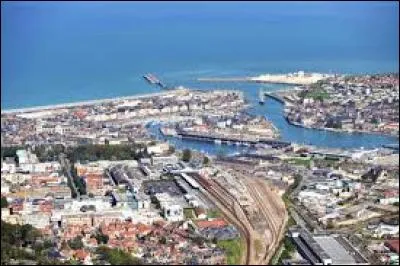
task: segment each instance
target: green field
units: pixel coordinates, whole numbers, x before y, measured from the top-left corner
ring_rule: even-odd
[[[194,209],[192,208],[186,208],[182,211],[184,212],[185,219],[191,219],[195,218],[194,211]]]
[[[309,158],[294,158],[292,159],[287,159],[287,162],[292,163],[298,165],[303,165],[308,168],[312,167],[311,166],[311,159]]]
[[[323,99],[328,99],[330,97],[329,93],[325,92],[327,91],[320,90],[316,90],[311,92],[307,94],[306,93],[306,98],[313,98],[314,100]]]
[[[240,263],[244,248],[243,246],[243,242],[241,238],[235,238],[237,239],[229,240],[221,240],[217,242],[217,246],[225,250],[225,251],[227,255],[227,264],[230,265],[239,265]]]
[[[219,210],[215,209],[209,209],[207,212],[207,218],[216,218],[221,217],[221,212],[220,214]]]

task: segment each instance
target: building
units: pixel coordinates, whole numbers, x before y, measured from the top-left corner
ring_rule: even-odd
[[[153,166],[154,165],[162,165],[171,164],[173,165],[178,163],[179,162],[179,158],[178,157],[174,155],[169,155],[171,156],[152,156],[151,161]]]
[[[184,219],[184,215],[182,206],[177,204],[172,204],[174,205],[170,205],[164,206],[163,211],[164,218],[168,221],[174,222],[179,221],[183,221]]]
[[[392,225],[381,223],[373,230],[373,236],[376,237],[381,237],[391,235],[398,235],[399,233],[399,225]]]
[[[183,221],[184,219],[183,207],[182,206],[179,202],[178,198],[170,196],[168,193],[164,192],[163,193],[159,193],[155,195],[155,197],[162,211],[164,218],[168,221]]]
[[[16,171],[16,165],[15,158],[13,157],[6,157],[5,160],[2,160],[1,171],[3,173],[15,173]]]
[[[169,149],[169,144],[167,143],[160,143],[152,146],[148,146],[147,149],[148,153],[151,154],[162,154],[168,151]]]
[[[137,193],[139,194],[135,194],[135,196],[134,196],[137,202],[138,209],[148,209],[150,208],[151,200],[149,196],[145,194],[139,193],[141,194]]]
[[[301,228],[291,228],[289,231],[289,236],[296,246],[296,247],[299,252],[310,264],[315,265],[367,265],[368,262],[346,239],[339,236],[331,235],[313,235]]]
[[[38,214],[26,214],[21,217],[24,224],[29,224],[36,228],[40,229],[44,229],[46,226],[50,225],[50,215],[41,213],[36,213]]]
[[[392,239],[394,240],[389,240],[385,241],[385,246],[390,249],[389,250],[398,254],[399,254],[399,239]]]

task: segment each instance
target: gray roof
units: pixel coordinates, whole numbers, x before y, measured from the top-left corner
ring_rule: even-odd
[[[315,236],[314,239],[320,246],[329,256],[332,260],[332,264],[336,265],[339,264],[345,265],[350,264],[354,264],[357,262],[356,261],[352,255],[348,253],[348,252],[334,237],[330,236]]]

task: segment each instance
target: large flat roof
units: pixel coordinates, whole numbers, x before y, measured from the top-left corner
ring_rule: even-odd
[[[338,265],[338,264],[342,265],[355,264],[357,263],[354,257],[332,236],[314,236],[314,239],[320,246],[329,256],[332,260],[332,264],[334,265]]]

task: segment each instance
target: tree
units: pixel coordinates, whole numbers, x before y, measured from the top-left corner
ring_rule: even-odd
[[[8,207],[8,203],[6,198],[5,197],[1,197],[1,208],[7,208]]]
[[[68,244],[70,247],[70,248],[75,250],[83,248],[82,236],[78,236],[71,240],[68,240]]]
[[[206,165],[208,164],[210,160],[209,159],[206,155],[203,159],[203,164]]]
[[[326,228],[329,229],[333,229],[335,227],[334,224],[333,220],[331,219],[330,218],[327,222]]]
[[[169,147],[169,151],[168,149],[169,153],[171,153],[171,154],[175,152],[175,147],[171,145]]]
[[[164,246],[167,242],[167,240],[165,236],[162,236],[160,240],[160,244],[164,244]]]
[[[106,244],[108,243],[109,237],[101,232],[100,232],[96,234],[95,237],[99,244],[101,243],[102,244]]]
[[[191,150],[189,149],[185,149],[184,151],[183,149],[182,159],[183,161],[188,162],[190,161],[191,157]]]
[[[140,265],[142,264],[140,260],[140,259],[134,257],[128,253],[123,251],[123,250],[115,248],[111,249],[106,246],[102,246],[98,248],[96,253],[100,255],[101,256],[103,260],[107,261],[112,265]]]

